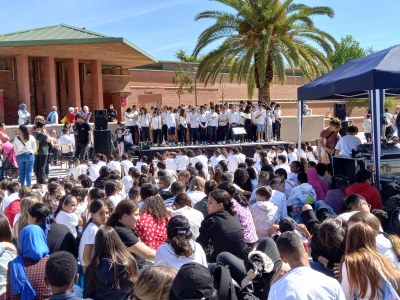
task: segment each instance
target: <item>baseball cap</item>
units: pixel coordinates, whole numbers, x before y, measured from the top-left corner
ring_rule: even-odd
[[[176,276],[172,285],[170,295],[170,299],[174,300],[193,299],[212,299],[214,292],[213,280],[210,273],[208,269],[202,265],[197,263],[189,263],[182,266],[178,272]]]

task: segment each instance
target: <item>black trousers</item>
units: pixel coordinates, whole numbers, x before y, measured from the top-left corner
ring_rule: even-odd
[[[204,143],[205,142],[207,141],[207,127],[203,128],[203,127],[200,127],[200,141]],[[205,126],[206,123],[204,122],[203,121],[202,125]]]
[[[141,130],[141,140],[144,142],[146,142],[150,140],[150,136],[149,127],[142,127]]]
[[[276,139],[279,140],[281,139],[280,135],[281,131],[281,123],[277,121],[275,122],[276,132]],[[277,119],[280,121],[283,119]]]
[[[217,127],[215,126],[210,126],[208,127],[209,133],[209,137],[212,142],[216,143],[217,141]]]
[[[178,142],[182,143],[186,143],[186,129],[183,125],[179,125],[178,130]]]
[[[246,119],[245,122],[244,127],[246,131],[246,133],[247,133],[245,138],[246,140],[250,140],[252,136],[252,124],[250,119]]]
[[[35,155],[34,171],[37,178],[37,183],[42,184],[44,183],[45,175],[45,170],[46,168],[48,155]]]
[[[225,126],[219,126],[218,129],[218,141],[225,141],[227,139],[228,131],[228,125],[223,125]]]
[[[163,140],[161,140],[162,143],[163,141],[164,140],[165,142],[168,141],[168,126],[165,124],[163,124],[162,127],[162,137]]]
[[[161,134],[162,130],[160,129],[154,129],[152,130],[153,134],[153,144],[161,144],[162,142],[162,138]]]
[[[75,149],[75,157],[81,159],[79,160],[84,160],[86,158],[87,144],[77,143]]]
[[[192,128],[191,126],[190,131],[190,139],[192,143],[198,142],[200,139],[200,129],[198,128]]]

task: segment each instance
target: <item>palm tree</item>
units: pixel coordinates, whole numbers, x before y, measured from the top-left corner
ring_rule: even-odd
[[[255,86],[258,90],[258,100],[270,101],[270,89],[273,76],[276,75],[282,84],[285,80],[285,69],[288,65],[292,70],[299,69],[310,79],[317,77],[330,70],[331,66],[326,56],[336,44],[335,39],[327,33],[315,27],[311,17],[318,15],[325,15],[333,18],[334,12],[330,7],[312,7],[302,4],[292,4],[293,0],[214,0],[229,6],[235,13],[220,11],[205,11],[197,15],[195,19],[215,19],[214,23],[200,34],[192,56],[196,57],[205,47],[223,38],[222,44],[204,56],[198,68],[198,77],[206,83],[210,81],[214,84],[219,74],[229,67],[229,78],[231,82],[236,77],[239,83],[247,81],[249,99],[253,96]]]

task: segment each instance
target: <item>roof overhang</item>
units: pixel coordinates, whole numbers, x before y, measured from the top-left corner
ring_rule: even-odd
[[[106,37],[100,38],[76,39],[33,40],[21,41],[0,41],[0,57],[15,57],[19,55],[27,55],[31,57],[41,57],[52,56],[58,59],[78,58],[80,60],[93,60],[97,59],[101,60],[102,64],[117,65],[122,66],[124,69],[142,65],[156,63],[156,59],[144,51],[132,44],[124,38]]]

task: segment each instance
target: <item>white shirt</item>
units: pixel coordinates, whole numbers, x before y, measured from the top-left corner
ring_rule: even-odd
[[[138,161],[137,163],[136,161],[136,166],[135,166],[138,171],[141,171],[141,166],[143,165],[147,165],[147,163],[145,162]]]
[[[150,122],[151,116],[150,114],[141,114],[140,116],[139,114],[138,121],[138,125],[141,127],[148,127],[150,126]]]
[[[71,151],[75,146],[75,140],[74,136],[65,134],[59,138],[59,145],[70,145],[71,147]],[[68,151],[66,150],[62,150],[62,153],[68,153]]]
[[[362,123],[364,130],[364,132],[367,133],[371,133],[372,131],[372,123],[371,119],[364,119],[363,124]]]
[[[281,169],[279,168],[285,169],[289,177],[290,172],[291,174],[290,166],[286,164],[277,164],[274,168],[274,172],[279,169]]]
[[[165,115],[166,123],[168,128],[175,127],[176,127],[176,120],[174,114],[170,112],[167,112]]]
[[[282,118],[282,113],[281,109],[275,109],[274,112],[274,117],[277,119]]]
[[[91,164],[89,167],[88,171],[90,179],[94,182],[99,176],[99,171],[101,167],[99,164]]]
[[[338,281],[308,267],[298,267],[291,270],[280,279],[272,285],[268,296],[268,300],[309,300],[313,299],[336,300],[342,300],[346,299],[342,289]]]
[[[163,125],[161,116],[156,116],[151,118],[151,128],[154,130],[161,129],[162,125]]]
[[[239,153],[237,154],[238,158],[238,162],[241,163],[245,163],[246,157],[243,153]]]
[[[348,135],[341,137],[338,142],[335,148],[336,150],[340,150],[340,156],[345,157],[349,157],[349,159],[352,155],[352,149],[356,150],[358,146],[362,144],[360,139],[356,136],[348,134]]]
[[[233,154],[229,154],[227,158],[227,163],[228,171],[232,173],[234,173],[238,167],[239,161],[239,159],[237,155]]]
[[[214,127],[218,126],[218,114],[215,112],[208,114],[208,125],[210,126],[214,126]]]
[[[128,193],[129,191],[133,186],[133,182],[134,182],[132,177],[128,175],[122,178],[122,181],[124,185],[125,189],[125,193]]]
[[[120,201],[122,201],[122,199],[120,195],[118,194],[110,196],[109,195],[108,199],[111,200],[115,208],[117,206]]]
[[[121,174],[121,163],[119,161],[115,161],[113,160],[109,162],[108,162],[107,166],[110,170],[114,170],[120,173],[118,174]]]
[[[189,116],[189,123],[192,129],[193,128],[199,128],[199,124],[200,122],[199,118],[199,114],[195,113],[190,113]]]
[[[84,249],[86,244],[90,245],[94,245],[93,246],[91,254],[91,257],[93,257],[94,249],[95,237],[97,232],[99,228],[97,225],[92,222],[86,227],[86,228],[82,235],[79,246],[78,254],[82,266],[86,266],[85,263],[83,259],[83,255]]]
[[[19,138],[17,137],[15,138],[13,142],[16,155],[18,155],[26,153],[32,153],[32,154],[36,152],[36,147],[37,147],[36,143],[36,139],[31,135],[29,135],[29,140],[26,142],[21,142]]]
[[[261,125],[265,124],[266,120],[266,112],[263,108],[263,110],[260,110],[256,115],[257,119],[256,117],[256,124]]]
[[[156,253],[154,264],[156,266],[160,266],[169,267],[179,271],[182,265],[193,262],[199,263],[208,269],[208,265],[206,259],[205,253],[200,244],[199,244],[191,240],[190,239],[190,243],[194,253],[188,257],[181,256],[177,256],[171,246],[167,242],[159,247]]]
[[[130,168],[134,167],[132,162],[128,159],[126,160],[122,160],[120,164],[124,169],[124,174],[122,174],[123,176],[127,176]]]
[[[228,119],[230,124],[235,124],[239,123],[239,116],[237,112],[232,112],[228,113]]]
[[[14,193],[13,193],[6,197],[4,199],[2,202],[2,206],[0,210],[2,214],[4,212],[8,205],[9,205],[16,200],[18,200],[20,197],[18,192]]]
[[[192,206],[193,208],[195,204],[207,196],[206,195],[204,192],[200,191],[190,191],[190,189],[187,193],[187,195],[191,200]]]
[[[193,158],[193,165],[198,161],[202,163],[203,167],[203,170],[207,180],[209,179],[208,164],[208,158],[206,156],[202,155],[198,155]]]
[[[179,171],[186,170],[186,169],[189,164],[189,160],[188,156],[184,155],[178,155],[176,156],[176,160],[177,170]]]
[[[179,215],[185,216],[188,220],[190,225],[190,227],[192,234],[192,240],[195,241],[199,235],[199,229],[204,218],[203,214],[199,211],[193,208],[186,206],[184,207],[179,209],[172,212],[172,217]]]
[[[210,159],[211,166],[214,168],[218,163],[219,161],[224,160],[225,160],[225,158],[222,154],[217,157],[213,155]]]
[[[136,125],[134,120],[135,114],[134,116],[133,112],[127,113],[129,112],[125,112],[124,114],[125,120],[125,126],[134,126]]]
[[[65,225],[68,227],[75,238],[77,237],[77,233],[76,226],[78,226],[79,222],[79,218],[77,214],[75,213],[68,213],[64,211],[61,210],[57,215],[55,219],[56,223]]]
[[[272,190],[272,193],[271,198],[269,201],[274,204],[278,207],[278,220],[280,220],[285,217],[287,217],[287,199],[285,194],[277,190]]]
[[[85,164],[81,164],[77,166],[70,169],[68,173],[68,176],[72,176],[73,180],[78,181],[78,177],[83,174],[87,174],[88,166]]]
[[[288,153],[288,156],[289,164],[294,161],[298,161],[298,158],[295,152],[290,152],[292,153]]]

